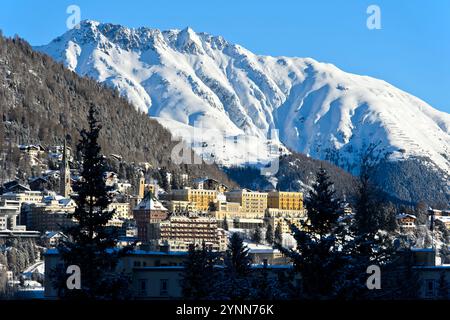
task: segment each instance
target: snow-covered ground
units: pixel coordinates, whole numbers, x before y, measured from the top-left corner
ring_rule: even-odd
[[[47,45],[36,48],[65,63],[68,68],[114,87],[140,110],[155,118],[177,135],[192,143],[196,151],[204,157],[226,165],[242,163],[266,162],[284,152],[283,145],[316,158],[332,159],[346,169],[358,164],[361,152],[371,143],[377,143],[381,152],[391,154],[392,159],[403,159],[413,156],[427,156],[446,172],[450,172],[450,115],[436,110],[423,101],[383,81],[369,77],[347,73],[330,64],[318,62],[310,58],[273,57],[257,55],[218,36],[195,32],[191,29],[162,31],[148,28],[131,29],[121,26],[84,20],[79,28],[70,30]],[[206,134],[189,133],[200,127]],[[273,129],[279,130],[278,134],[270,135]]]
[[[33,273],[33,272],[37,271],[40,274],[44,275],[45,271],[45,265],[43,261],[39,261],[28,267],[23,271],[23,275],[28,277],[30,278]]]

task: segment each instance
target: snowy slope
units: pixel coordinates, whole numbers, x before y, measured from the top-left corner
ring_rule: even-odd
[[[203,33],[196,33],[191,29],[162,31],[148,28],[130,29],[121,26],[84,20],[78,29],[70,30],[47,45],[35,48],[65,63],[67,67],[82,75],[87,75],[116,88],[139,109],[154,117],[178,136],[194,144],[194,149],[204,157],[224,164],[264,162],[286,151],[283,145],[316,158],[331,160],[350,171],[359,161],[360,153],[372,143],[379,144],[378,149],[394,159],[405,159],[411,156],[426,156],[445,172],[450,172],[450,115],[436,110],[421,100],[381,80],[347,73],[330,64],[321,63],[309,58],[299,58],[258,56],[238,45],[232,44],[222,38]]]

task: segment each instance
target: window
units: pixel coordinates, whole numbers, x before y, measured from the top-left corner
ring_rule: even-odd
[[[160,294],[161,296],[165,296],[168,295],[168,286],[169,280],[167,279],[161,279],[160,282]]]
[[[425,280],[425,296],[428,297],[434,297],[435,295],[435,281],[431,279],[427,279],[429,280]]]
[[[147,279],[141,279],[138,281],[138,285],[139,295],[142,296],[146,296],[147,294]]]

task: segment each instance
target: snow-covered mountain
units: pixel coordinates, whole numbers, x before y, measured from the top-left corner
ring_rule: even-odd
[[[320,159],[328,159],[350,170],[359,162],[360,153],[371,144],[378,144],[378,149],[394,159],[405,159],[412,156],[426,156],[445,172],[450,172],[450,114],[438,111],[423,101],[383,81],[369,77],[347,73],[330,64],[318,62],[310,58],[275,57],[257,55],[218,36],[195,32],[191,29],[161,31],[147,28],[130,29],[119,25],[104,24],[93,21],[83,21],[78,28],[70,30],[47,45],[37,47],[79,74],[88,76],[114,87],[140,110],[154,117],[178,136],[193,144],[194,149],[206,159],[213,159],[225,165],[248,162],[264,162],[286,151],[284,146]]]

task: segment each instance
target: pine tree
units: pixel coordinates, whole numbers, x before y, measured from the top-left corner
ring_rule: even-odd
[[[265,239],[269,244],[273,244],[274,240],[273,228],[271,224],[268,224],[266,231]]]
[[[229,242],[225,257],[225,272],[222,279],[220,287],[222,288],[222,298],[237,300],[241,300],[248,299],[251,291],[251,259],[249,255],[249,249],[245,246],[244,246],[242,238],[237,233],[233,233]]]
[[[240,276],[244,276],[248,275],[250,271],[251,259],[249,255],[249,250],[243,243],[241,236],[237,233],[233,233],[230,239],[227,250],[226,255],[225,263],[227,268],[231,273],[236,274]]]
[[[11,248],[11,249],[7,251],[7,257],[8,265],[8,269],[12,271],[16,275],[20,272],[19,265],[19,260],[18,253],[16,248]]]
[[[281,224],[282,223],[278,222],[276,227],[275,230],[274,236],[275,240],[276,243],[281,245],[282,243],[283,238],[282,237],[282,229]]]
[[[377,253],[374,249],[384,246],[388,246],[386,237],[380,234],[380,230],[391,232],[395,230],[397,226],[395,216],[396,208],[392,205],[386,202],[382,195],[382,191],[372,182],[372,178],[374,167],[367,155],[362,161],[359,179],[359,184],[356,196],[355,219],[353,227],[353,231],[357,242],[359,242],[359,246],[358,250],[361,255],[366,255],[367,260],[375,261]],[[378,253],[380,256],[384,255],[383,251]]]
[[[159,171],[160,178],[160,182],[159,184],[164,191],[170,191],[170,185],[168,179],[168,173],[167,169],[163,167]]]
[[[183,297],[187,299],[206,299],[213,298],[215,293],[214,287],[218,277],[217,272],[214,267],[218,260],[219,256],[206,247],[205,243],[203,243],[201,249],[193,245],[190,246],[187,259],[185,263],[181,282]]]
[[[223,226],[224,230],[228,231],[229,230],[228,221],[226,216],[224,216],[223,222]]]
[[[415,209],[415,214],[417,218],[417,222],[416,220],[417,225],[426,225],[428,220],[428,216],[427,209],[428,209],[427,204],[423,201],[419,201],[416,206]]]
[[[341,227],[338,222],[339,214],[339,201],[335,196],[332,184],[325,169],[320,168],[316,175],[316,181],[306,200],[307,210],[307,219],[300,230],[295,225],[291,225],[291,229],[297,244],[296,250],[286,249],[278,244],[277,247],[294,262],[295,270],[301,274],[301,288],[297,288],[306,298],[319,299],[336,297],[339,283],[341,278],[341,274],[347,262],[345,257],[340,249],[345,240],[345,229]]]
[[[253,231],[252,236],[252,241],[258,244],[260,243],[262,239],[262,234],[261,229],[258,225]]]
[[[180,189],[180,184],[181,186],[178,175],[176,175],[173,171],[171,174],[172,179],[171,177],[171,189]]]
[[[254,273],[250,299],[255,300],[266,300],[281,299],[284,295],[282,291],[285,288],[280,288],[280,283],[277,278],[271,278],[268,270],[265,264],[262,269],[253,271]]]
[[[396,229],[395,210],[393,206],[386,202],[382,195],[383,193],[372,180],[373,180],[374,165],[371,160],[371,156],[370,154],[363,157],[360,168],[359,183],[357,191],[355,208],[356,212],[355,216],[356,228],[358,234],[375,234],[380,230],[392,231]]]
[[[124,288],[127,284],[122,275],[115,272],[115,267],[121,252],[115,249],[117,235],[111,228],[105,227],[115,212],[106,209],[111,201],[104,178],[104,173],[107,169],[104,156],[102,155],[98,139],[101,126],[97,119],[97,112],[95,106],[91,105],[89,110],[88,119],[89,128],[80,132],[81,138],[77,147],[82,157],[81,179],[77,187],[78,195],[75,200],[77,205],[76,209],[69,217],[75,219],[77,223],[64,229],[64,233],[69,236],[68,240],[63,240],[58,248],[65,265],[79,265],[81,272],[81,290],[65,290],[65,280],[61,282],[61,276],[56,279],[61,294],[67,298],[119,299],[123,297]]]
[[[346,277],[353,279],[354,286],[345,288],[347,295],[359,296],[364,287],[364,278],[363,274],[369,265],[376,265],[382,268],[390,268],[394,270],[400,267],[396,265],[388,266],[393,263],[392,258],[395,250],[392,244],[390,233],[396,229],[395,207],[384,200],[381,192],[372,181],[374,166],[372,158],[370,154],[363,157],[359,179],[359,185],[357,190],[355,207],[356,211],[352,224],[349,229],[349,234],[353,240],[349,241],[344,244],[344,249],[350,257],[349,263],[352,267],[346,269]],[[391,294],[387,291],[394,289],[390,288],[389,290],[384,290],[382,294]]]
[[[336,197],[333,185],[325,169],[322,166],[316,174],[316,179],[312,189],[305,200],[305,204],[308,214],[308,227],[311,232],[316,233],[319,237],[323,237],[329,234],[334,227],[338,219],[339,201]]]

